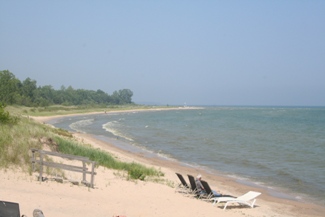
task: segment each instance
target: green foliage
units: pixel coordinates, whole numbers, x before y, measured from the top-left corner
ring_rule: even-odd
[[[0,105],[0,123],[8,123],[10,119],[9,112],[4,110],[5,106],[1,104]]]
[[[52,132],[53,131],[56,135],[57,134],[61,136],[68,137],[72,138],[73,136],[69,131],[59,128],[53,128]]]
[[[67,105],[65,106],[74,105],[97,105],[101,104],[106,105],[116,104],[119,105],[132,104],[132,100],[133,92],[128,89],[119,90],[114,92],[111,96],[101,90],[93,91],[95,90],[73,89],[70,85],[67,89],[63,86],[58,90],[53,89],[52,85],[48,85],[37,87],[37,82],[28,78],[22,82],[16,78],[12,73],[7,70],[0,71],[0,101],[12,105],[14,104],[35,107],[41,106],[42,107],[47,107],[55,104],[58,105]]]
[[[7,111],[5,111],[5,105],[1,103],[0,104],[0,123],[3,124],[13,124],[17,123],[18,119],[19,118],[15,117],[10,116],[9,112]]]
[[[137,163],[129,163],[120,161],[108,153],[85,145],[80,144],[74,140],[71,139],[72,135],[67,131],[60,129],[50,127],[46,125],[40,124],[26,118],[22,118],[16,125],[0,124],[0,167],[8,168],[8,167],[13,165],[18,166],[29,171],[31,166],[30,161],[29,150],[32,148],[42,149],[42,138],[48,138],[47,141],[56,141],[52,144],[57,144],[57,146],[53,146],[53,148],[58,149],[59,152],[69,154],[83,156],[87,157],[98,164],[105,167],[121,171],[125,171],[128,175],[128,179],[138,179],[143,180],[147,177],[159,177],[165,175],[161,172],[153,168],[149,168]]]
[[[131,90],[127,89],[122,89],[124,90],[114,91],[112,96],[112,100],[114,104],[128,104],[132,103],[131,98],[132,100],[133,92]]]
[[[4,167],[6,168],[12,165],[20,166],[22,168],[26,168],[30,165],[29,154],[29,148],[41,148],[41,145],[38,139],[44,136],[50,136],[49,132],[48,127],[41,127],[38,123],[38,125],[31,121],[26,118],[21,118],[20,121],[13,125],[5,124],[0,124],[0,167]]]
[[[81,146],[75,142],[64,139],[60,137],[55,137],[55,141],[58,143],[59,151],[63,153],[81,156],[88,157],[90,160],[95,161],[100,165],[108,168],[127,171],[129,178],[133,179],[137,179],[144,180],[148,176],[163,176],[163,173],[153,168],[148,168],[140,164],[136,163],[128,163],[119,161],[109,154],[100,150],[89,147]]]
[[[15,96],[19,95],[19,88],[21,85],[20,81],[19,80],[15,78],[14,74],[13,74],[7,70],[3,70],[5,71],[0,71],[0,102],[8,104],[14,104],[15,102]]]

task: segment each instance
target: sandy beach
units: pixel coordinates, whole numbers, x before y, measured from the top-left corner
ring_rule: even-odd
[[[153,157],[150,158],[119,149],[111,144],[98,140],[87,134],[73,133],[76,139],[108,152],[124,161],[137,162],[160,169],[164,174],[165,183],[149,181],[129,181],[124,178],[116,171],[101,167],[96,168],[95,188],[89,188],[82,185],[74,185],[68,182],[60,183],[53,181],[38,182],[36,177],[37,172],[31,176],[17,169],[0,170],[0,181],[3,185],[0,189],[0,199],[19,203],[21,213],[31,217],[34,209],[41,209],[46,217],[103,216],[147,217],[152,216],[162,217],[197,216],[228,216],[232,217],[247,216],[257,217],[262,216],[298,216],[302,217],[311,216],[324,216],[325,208],[311,203],[295,201],[271,196],[267,191],[250,186],[243,185],[228,177],[219,176],[185,166],[178,162],[164,160]],[[245,206],[232,205],[223,211],[223,204],[212,205],[212,203],[190,197],[175,191],[175,187],[180,183],[174,172],[182,173],[185,178],[189,174],[195,176],[200,173],[213,189],[225,194],[239,196],[251,190],[263,193],[257,198],[256,207],[252,208]],[[42,123],[58,116],[50,117],[35,117],[34,119]],[[70,176],[81,176],[80,174]]]

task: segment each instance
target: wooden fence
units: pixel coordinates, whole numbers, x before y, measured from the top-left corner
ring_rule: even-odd
[[[95,164],[97,163],[88,159],[90,158],[79,156],[71,155],[54,152],[47,151],[35,149],[30,149],[32,153],[32,159],[31,157],[32,166],[32,170],[35,171],[35,165],[36,163],[40,165],[39,174],[39,180],[42,181],[43,179],[43,166],[51,167],[66,170],[82,173],[82,179],[81,183],[82,183],[90,187],[94,188],[94,175],[96,175],[95,168]],[[83,166],[77,166],[66,164],[47,161],[45,157],[46,155],[50,156],[54,156],[71,160],[76,160],[81,161],[82,165]],[[91,175],[91,179],[90,183],[86,181],[86,177],[87,173]],[[89,171],[87,167],[87,163],[91,165],[91,169]]]

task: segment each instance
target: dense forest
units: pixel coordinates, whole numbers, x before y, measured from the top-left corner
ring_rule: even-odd
[[[99,89],[98,91],[81,89],[75,89],[70,86],[66,88],[63,85],[59,90],[55,90],[51,85],[37,86],[37,82],[27,77],[23,82],[16,78],[14,74],[7,70],[4,70],[0,72],[0,103],[10,105],[22,105],[31,107],[57,105],[64,105],[68,106],[73,105],[117,105],[132,104],[132,99],[133,93],[130,89],[125,89],[114,91],[112,95],[110,95]]]

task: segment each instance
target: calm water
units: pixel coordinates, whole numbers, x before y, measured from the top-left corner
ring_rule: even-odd
[[[81,116],[54,120],[51,124],[64,129],[89,133],[103,140],[109,141],[116,145],[129,150],[145,152],[158,155],[171,160],[176,160],[192,166],[199,167],[211,172],[217,170],[225,175],[234,177],[241,182],[260,186],[267,189],[276,196],[299,199],[314,198],[321,204],[325,205],[325,107],[319,107],[233,107],[206,107],[201,109],[190,110],[153,111]]]

